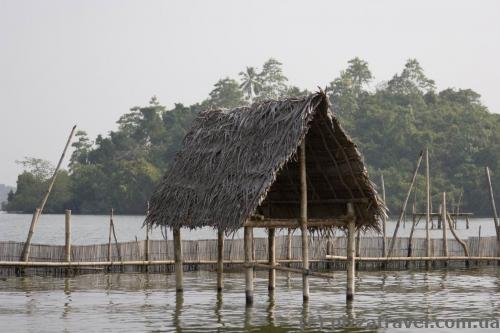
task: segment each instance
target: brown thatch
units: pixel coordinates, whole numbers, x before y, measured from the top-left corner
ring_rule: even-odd
[[[347,201],[354,201],[358,227],[372,227],[378,230],[378,217],[385,213],[385,209],[368,177],[362,158],[355,145],[342,129],[330,108],[327,97],[324,93],[315,93],[306,97],[256,103],[249,107],[242,107],[231,110],[210,110],[201,113],[185,138],[183,145],[174,163],[151,198],[151,207],[145,223],[158,226],[195,228],[209,226],[233,231],[241,227],[252,214],[260,214],[268,218],[299,218],[300,187],[298,162],[296,157],[299,144],[306,137],[306,160],[308,188],[308,214],[310,218],[334,218],[345,214]]]

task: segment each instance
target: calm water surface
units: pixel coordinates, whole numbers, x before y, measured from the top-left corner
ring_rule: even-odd
[[[72,240],[75,245],[107,243],[108,239],[109,217],[104,215],[72,215]],[[56,214],[48,214],[41,217],[33,238],[33,243],[52,244],[64,244],[64,215]],[[0,213],[0,241],[25,241],[31,220],[31,214],[10,214]],[[131,241],[136,239],[145,239],[145,230],[141,227],[145,216],[117,215],[114,219],[118,241]],[[470,228],[466,230],[464,221],[459,221],[457,231],[461,237],[477,236],[481,225],[481,236],[495,236],[492,218],[472,218],[470,222]],[[193,231],[182,230],[183,239],[216,239],[217,235],[212,228],[204,228]],[[408,220],[399,230],[399,237],[409,236],[411,224]],[[423,219],[417,226],[415,237],[425,237],[425,223]],[[163,239],[163,235],[159,229],[153,229],[151,239]],[[431,238],[442,238],[442,230],[435,229],[431,231]],[[396,223],[390,220],[387,229],[387,234],[391,236]],[[255,237],[265,237],[265,231],[261,229],[255,229]],[[234,238],[242,238],[244,232],[240,231]],[[167,238],[172,239],[172,234],[168,232]],[[284,234],[285,231],[281,231],[277,234]],[[452,237],[450,231],[448,237]]]
[[[289,278],[286,273],[277,273],[277,289],[272,296],[267,290],[267,273],[262,271],[256,273],[255,305],[246,309],[244,302],[244,276],[240,273],[226,273],[224,292],[218,296],[215,290],[215,274],[210,272],[185,272],[185,291],[182,296],[177,296],[174,290],[174,277],[170,274],[104,274],[82,275],[69,278],[47,277],[1,277],[0,282],[0,332],[76,332],[80,331],[99,332],[113,331],[128,332],[160,331],[197,332],[245,332],[249,331],[278,332],[320,331],[405,332],[450,332],[454,329],[399,329],[390,324],[385,328],[365,328],[366,324],[372,325],[380,320],[396,323],[401,319],[426,319],[451,320],[448,325],[459,318],[484,319],[491,323],[500,319],[500,270],[495,267],[464,270],[359,272],[357,278],[357,293],[352,308],[345,307],[345,274],[339,271],[331,281],[311,277],[311,298],[308,306],[304,307],[302,303],[301,278],[295,275]],[[350,318],[352,327],[337,327],[341,318]],[[478,332],[477,328],[459,330],[463,332]]]

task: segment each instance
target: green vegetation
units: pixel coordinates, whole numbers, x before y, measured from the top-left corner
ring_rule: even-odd
[[[439,203],[439,193],[447,190],[451,209],[461,202],[461,210],[486,215],[490,213],[483,168],[487,164],[493,171],[493,180],[496,193],[500,194],[500,115],[490,113],[480,101],[480,95],[469,89],[452,89],[436,90],[434,81],[428,78],[416,60],[409,60],[401,72],[372,89],[373,78],[366,61],[356,58],[349,61],[348,66],[328,87],[328,93],[335,111],[364,154],[372,180],[378,184],[382,172],[385,179],[389,207],[393,214],[397,214],[419,152],[428,145],[430,152],[433,202],[436,208]],[[149,196],[172,160],[193,120],[200,111],[207,108],[232,107],[270,98],[302,95],[308,92],[289,85],[278,60],[270,59],[259,70],[250,66],[240,73],[240,81],[230,78],[220,79],[203,102],[189,106],[178,104],[168,111],[154,96],[148,106],[133,108],[118,120],[119,129],[104,137],[100,135],[93,141],[82,131],[78,132],[68,171],[61,171],[53,193],[47,204],[47,212],[61,212],[68,207],[79,213],[103,213],[113,207],[120,213],[144,213]],[[25,170],[18,178],[16,192],[10,194],[5,209],[12,211],[32,211],[41,197],[53,167],[42,160],[28,158],[21,162]],[[417,200],[423,202],[424,184],[422,172],[417,181]]]

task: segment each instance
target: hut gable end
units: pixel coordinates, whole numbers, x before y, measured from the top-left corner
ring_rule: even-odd
[[[374,187],[370,182],[361,157],[354,144],[345,133],[329,108],[327,96],[322,93],[315,93],[306,97],[264,102],[230,110],[212,110],[201,113],[184,139],[183,145],[173,164],[151,198],[151,207],[145,222],[151,225],[195,228],[207,226],[233,231],[240,228],[253,213],[270,218],[297,218],[299,210],[299,180],[296,154],[298,145],[306,136],[307,174],[310,218],[334,218],[345,213],[345,203],[354,199],[358,225],[377,227],[377,217],[385,213]]]

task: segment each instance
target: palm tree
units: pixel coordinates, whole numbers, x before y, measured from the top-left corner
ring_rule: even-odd
[[[259,93],[262,85],[259,78],[259,75],[254,67],[247,67],[245,72],[240,72],[239,74],[241,78],[242,82],[240,85],[240,87],[245,94],[246,94],[249,101],[252,101],[255,95]]]

